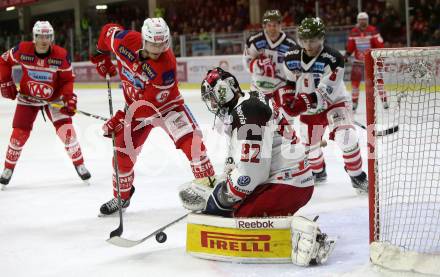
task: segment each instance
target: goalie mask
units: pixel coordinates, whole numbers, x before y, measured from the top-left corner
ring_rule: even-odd
[[[147,18],[144,22],[142,27],[143,49],[152,54],[158,55],[164,52],[169,49],[170,43],[170,32],[169,28],[163,18]]]
[[[218,67],[209,70],[201,85],[202,100],[204,101],[209,111],[222,118],[226,116],[228,112],[228,103],[232,101],[235,97],[241,90],[238,82],[234,76],[228,72]]]
[[[37,40],[43,39],[46,39],[50,41],[51,44],[54,40],[54,30],[50,23],[47,21],[37,21],[34,25],[32,31],[33,36],[33,40],[34,44]]]

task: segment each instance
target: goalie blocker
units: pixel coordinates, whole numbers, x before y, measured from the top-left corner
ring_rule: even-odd
[[[229,218],[193,213],[187,217],[187,236],[186,251],[195,257],[212,260],[242,263],[291,263],[301,266],[308,266],[314,264],[321,264],[326,262],[335,245],[335,240],[327,240],[327,235],[320,232],[317,222],[299,216],[264,218]]]

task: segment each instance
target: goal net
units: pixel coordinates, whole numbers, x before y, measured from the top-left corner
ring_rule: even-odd
[[[374,49],[366,56],[366,81],[369,164],[370,240],[370,256],[372,263],[394,270],[413,271],[431,274],[440,274],[440,47],[424,48]]]

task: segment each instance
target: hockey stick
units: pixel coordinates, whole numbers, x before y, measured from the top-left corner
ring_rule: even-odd
[[[60,109],[64,106],[58,103],[50,102],[44,100],[38,99],[34,97],[26,95],[20,94],[21,97],[25,99],[27,99],[31,101],[38,101],[42,104],[46,104],[58,109]],[[104,121],[108,121],[108,119],[104,117],[97,115],[93,114],[83,111],[75,109],[75,113],[81,114],[86,116],[94,118],[100,120]]]
[[[377,136],[384,136],[392,134],[398,131],[399,130],[399,126],[397,125],[392,127],[391,127],[384,130],[376,131],[375,134]],[[354,124],[360,127],[365,130],[367,130],[367,127],[364,125],[356,121],[354,121]]]
[[[118,168],[117,153],[115,139],[115,134],[116,133],[112,132],[113,157],[113,162],[115,173],[117,192],[118,206],[119,214],[119,218],[120,220],[118,228],[114,230],[110,233],[110,239],[114,237],[120,237],[123,231],[123,226],[122,203],[120,191],[119,173]],[[113,113],[112,96],[110,82],[110,77],[107,73],[106,78],[108,90],[108,97],[109,107],[110,117],[113,117]]]
[[[75,109],[75,113],[81,114],[86,116],[89,117],[104,121],[108,121],[108,119],[104,117],[97,115],[93,114],[80,110]],[[53,107],[59,109],[63,107],[63,105],[57,103],[53,103],[49,102],[48,104]]]
[[[138,240],[131,240],[123,238],[119,236],[115,236],[108,239],[107,242],[108,242],[116,246],[128,248],[135,246],[142,243],[152,237],[155,236],[157,242],[162,243],[166,241],[167,237],[163,230],[177,223],[187,217],[191,212],[189,212],[182,216],[165,225],[143,238]]]

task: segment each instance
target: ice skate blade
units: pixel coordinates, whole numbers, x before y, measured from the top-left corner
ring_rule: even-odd
[[[1,191],[2,189],[2,191],[6,190],[7,186],[3,184],[2,184],[0,188]]]

